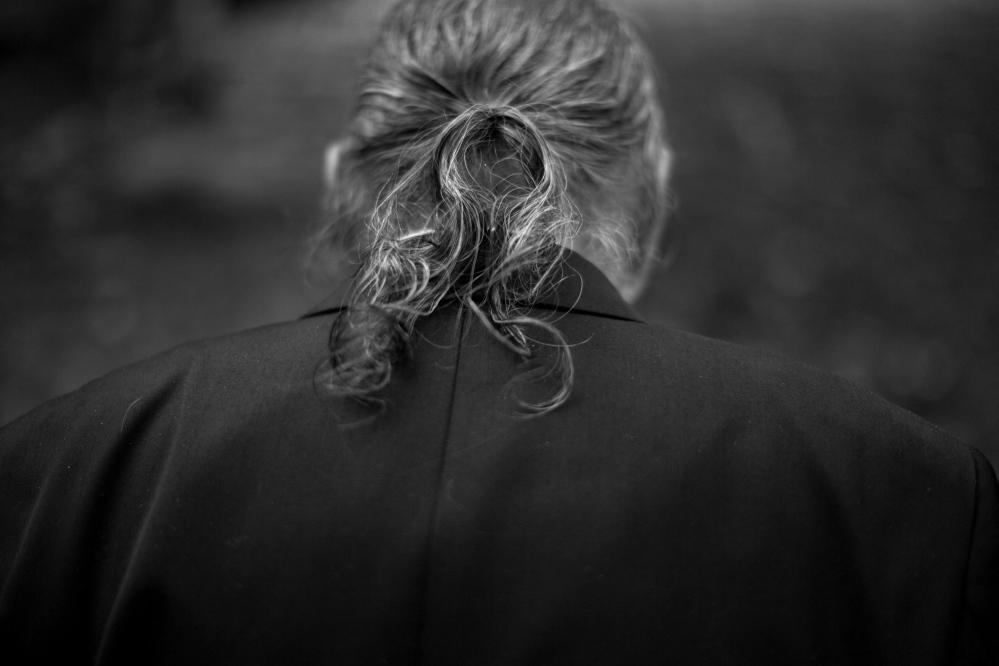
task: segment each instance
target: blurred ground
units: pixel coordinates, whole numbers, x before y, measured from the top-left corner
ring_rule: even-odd
[[[918,413],[983,450],[999,466],[999,104],[999,5],[989,2],[859,2],[679,0],[628,2],[660,66],[675,162],[672,262],[639,305],[650,321],[770,349],[839,373]],[[0,11],[0,424],[105,372],[178,343],[297,316],[321,295],[325,285],[304,278],[304,242],[318,216],[321,155],[349,115],[355,67],[385,2],[227,0],[6,0]]]

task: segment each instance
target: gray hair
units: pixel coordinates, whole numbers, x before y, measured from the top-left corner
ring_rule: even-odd
[[[649,57],[629,25],[597,0],[403,0],[389,12],[364,69],[357,112],[327,196],[328,221],[322,238],[344,258],[358,265],[351,304],[336,321],[331,337],[331,364],[322,382],[335,393],[369,399],[390,381],[392,367],[406,352],[415,322],[446,302],[458,302],[475,314],[495,337],[524,359],[533,355],[524,326],[540,327],[554,338],[558,356],[553,367],[561,388],[548,400],[523,406],[531,413],[549,412],[569,398],[574,367],[566,340],[553,324],[530,314],[567,246],[595,260],[624,294],[642,280],[652,241],[666,213],[665,173],[668,163],[655,77]]]

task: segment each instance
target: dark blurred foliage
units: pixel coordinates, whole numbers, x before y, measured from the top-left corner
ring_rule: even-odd
[[[849,377],[980,447],[999,463],[999,147],[999,40],[999,4],[831,4],[821,7],[759,2],[735,11],[690,8],[663,13],[644,22],[646,37],[664,73],[667,114],[676,154],[676,262],[642,303],[651,317],[677,327],[774,350]]]
[[[670,137],[676,152],[670,270],[660,273],[639,307],[654,322],[769,349],[839,373],[913,410],[999,459],[999,133],[999,6],[988,1],[891,3],[682,0],[670,3],[630,2],[662,73]],[[355,70],[383,2],[320,0],[4,0],[0,18],[0,423],[111,369],[183,341],[294,317],[320,295],[324,285],[303,280],[304,241],[319,213],[322,151],[348,118]]]
[[[371,10],[354,17],[337,2],[308,3],[193,0],[6,0],[0,7],[0,352],[0,422],[121,365],[184,341],[297,316],[320,295],[302,279],[301,250],[318,210],[322,149],[338,132],[348,112],[352,73],[361,42],[371,31]]]

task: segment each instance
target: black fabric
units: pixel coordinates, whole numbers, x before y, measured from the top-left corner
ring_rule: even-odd
[[[182,347],[120,370],[31,412],[0,431],[0,661],[7,663],[335,663],[339,664],[882,663],[902,664],[995,663],[999,625],[999,496],[995,474],[981,454],[914,416],[832,376],[768,354],[642,323],[594,267],[571,255],[560,284],[536,311],[555,321],[571,343],[577,382],[567,405],[541,418],[523,418],[518,401],[545,398],[554,387],[543,372],[549,352],[539,332],[538,359],[524,363],[455,306],[420,321],[412,358],[396,368],[382,410],[331,396],[315,386],[342,291],[303,319]]]

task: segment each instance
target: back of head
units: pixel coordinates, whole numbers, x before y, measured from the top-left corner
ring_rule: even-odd
[[[663,122],[650,60],[628,24],[596,0],[403,0],[388,13],[363,73],[358,106],[349,136],[330,153],[327,239],[357,266],[355,300],[334,331],[329,388],[347,395],[368,396],[386,384],[416,321],[449,300],[463,303],[508,347],[524,357],[531,354],[524,325],[545,327],[562,347],[558,366],[564,390],[534,410],[547,411],[565,400],[573,378],[570,354],[555,326],[530,316],[527,309],[540,297],[565,247],[573,248],[598,265],[628,298],[639,290],[666,211],[665,183],[669,157],[662,139]]]

